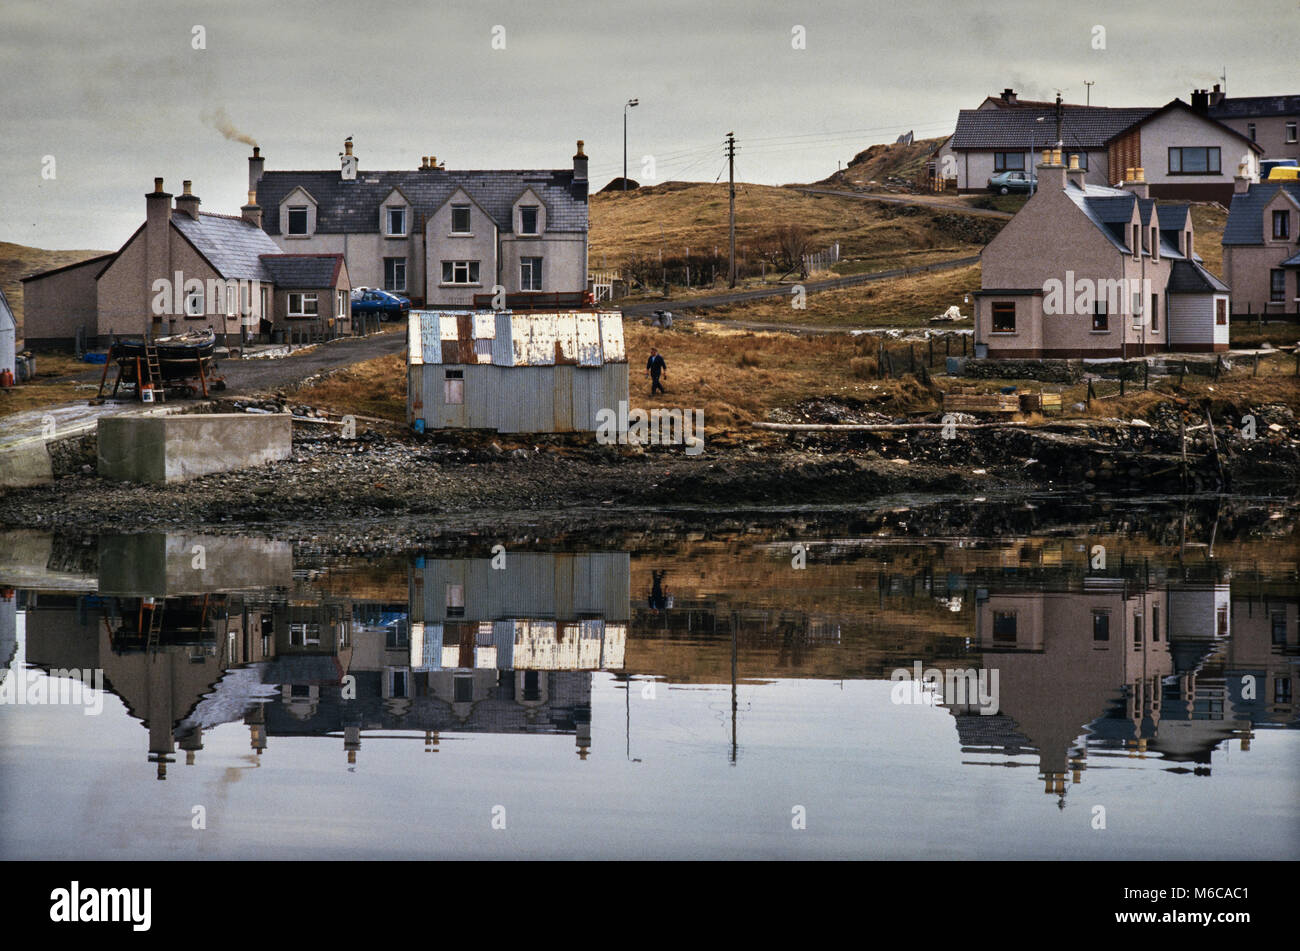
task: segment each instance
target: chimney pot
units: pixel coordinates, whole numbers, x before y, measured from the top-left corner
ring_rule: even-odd
[[[1135,177],[1135,181],[1140,182],[1145,182],[1144,167],[1137,167],[1134,169]]]
[[[1125,176],[1124,181],[1131,182],[1135,180],[1135,167],[1126,167],[1125,172]]]
[[[577,155],[581,156],[585,155],[584,148],[584,140],[577,140]]]
[[[188,196],[192,195],[192,180],[183,180],[183,195]]]
[[[256,192],[251,190],[248,193],[248,206],[256,206]]]
[[[155,177],[154,182],[154,192],[159,193],[163,192],[164,184],[164,179],[161,177]]]
[[[253,157],[255,158],[260,157],[260,147],[256,146],[253,146]]]
[[[1077,154],[1070,154],[1069,167],[1072,170],[1079,170],[1080,167]]]
[[[345,141],[345,154],[349,156],[353,155],[353,143],[350,141]]]

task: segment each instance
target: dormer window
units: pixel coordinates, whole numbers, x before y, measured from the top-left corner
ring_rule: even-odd
[[[1276,210],[1272,212],[1272,238],[1282,240],[1290,238],[1290,215],[1288,211],[1284,210]]]
[[[1133,256],[1136,258],[1140,257],[1142,252],[1140,224],[1132,224],[1132,237],[1131,241]]]
[[[471,234],[470,205],[453,205],[451,209],[451,234]]]
[[[523,235],[534,235],[538,234],[538,206],[534,205],[525,205],[520,207],[520,228],[519,233]]]
[[[308,232],[308,206],[289,206],[288,211],[288,235],[295,236],[306,236]]]
[[[388,206],[386,210],[386,233],[388,237],[406,237],[406,213],[407,209],[403,206]]]
[[[1159,259],[1159,237],[1157,228],[1153,226],[1150,231],[1150,249],[1152,257],[1157,260]]]

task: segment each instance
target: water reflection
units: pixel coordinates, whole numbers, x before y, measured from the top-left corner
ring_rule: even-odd
[[[847,537],[809,545],[806,568],[792,568],[789,544],[741,534],[719,539],[684,538],[670,551],[520,551],[335,560],[306,555],[279,541],[228,536],[133,535],[84,540],[25,533],[6,537],[0,557],[0,657],[10,678],[25,665],[57,679],[74,670],[103,670],[106,686],[144,730],[138,747],[113,751],[124,761],[147,761],[160,781],[176,761],[201,766],[205,737],[226,725],[241,725],[257,758],[295,736],[325,738],[314,754],[356,766],[371,745],[405,740],[436,754],[451,735],[570,735],[579,760],[593,755],[593,677],[605,672],[604,690],[621,690],[626,760],[638,725],[653,726],[656,708],[630,709],[635,690],[709,687],[727,692],[720,708],[729,739],[717,752],[734,764],[746,749],[746,723],[776,680],[887,681],[898,668],[997,671],[995,709],[938,697],[964,776],[990,765],[1026,769],[1059,804],[1094,771],[1150,767],[1175,775],[1211,776],[1216,750],[1249,750],[1260,731],[1300,726],[1293,694],[1300,648],[1295,555],[1283,538],[1186,558],[1157,546],[1110,537],[1111,567],[1099,569],[1090,553],[1097,537],[1018,539],[983,543]],[[834,715],[861,716],[861,699]]]

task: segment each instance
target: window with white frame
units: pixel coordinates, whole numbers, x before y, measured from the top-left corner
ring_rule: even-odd
[[[479,281],[479,261],[442,261],[442,284],[477,285]]]
[[[405,258],[391,257],[384,259],[384,289],[391,292],[405,292],[407,285],[407,262]]]
[[[534,205],[525,205],[520,207],[519,211],[520,217],[520,229],[519,233],[523,235],[534,235],[538,234],[538,206]]]
[[[1285,124],[1285,131],[1286,143],[1291,144],[1297,142],[1297,121],[1290,121]]]
[[[452,205],[451,212],[451,232],[454,234],[472,234],[471,225],[470,206],[466,204]]]
[[[336,300],[337,308],[336,313],[339,318],[346,318],[348,315],[348,292],[343,290],[338,290],[336,293]]]
[[[288,211],[288,229],[287,233],[291,236],[304,236],[308,234],[308,206],[289,206]]]
[[[520,289],[526,291],[538,291],[542,289],[542,267],[543,259],[539,257],[523,257],[520,263]]]
[[[387,206],[386,211],[386,233],[388,237],[406,237],[406,208],[402,206]]]
[[[291,291],[288,295],[288,317],[314,317],[318,315],[318,295]]]
[[[201,286],[190,288],[186,291],[185,300],[185,314],[189,317],[201,317],[205,314],[204,296],[204,292]]]

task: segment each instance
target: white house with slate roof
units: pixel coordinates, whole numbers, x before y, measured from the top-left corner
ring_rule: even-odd
[[[359,167],[349,139],[338,171],[266,171],[259,147],[249,159],[249,187],[264,212],[263,229],[283,252],[342,254],[355,286],[377,287],[409,297],[418,307],[473,308],[500,286],[509,296],[509,306],[573,306],[581,304],[587,288],[588,222],[588,160],[579,141],[572,167],[558,170],[457,170],[426,156],[418,169],[374,171]]]
[[[75,265],[35,274],[23,279],[27,337],[43,346],[68,346],[80,330],[89,346],[104,345],[114,336],[166,335],[208,328],[230,342],[261,337],[286,327],[310,325],[316,334],[350,333],[350,283],[342,256],[329,254],[285,255],[261,228],[261,210],[252,202],[241,209],[241,217],[204,213],[187,180],[173,207],[172,195],[164,191],[162,178],[154,179],[154,191],[146,195],[146,220],[116,253]]]

